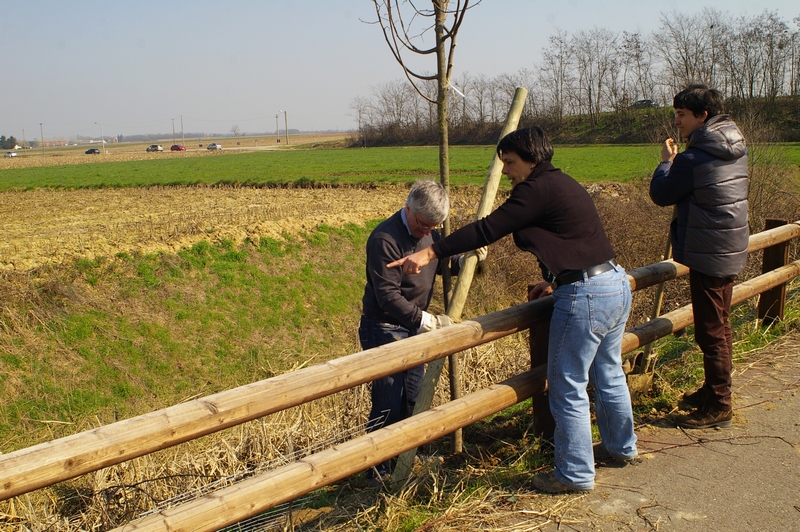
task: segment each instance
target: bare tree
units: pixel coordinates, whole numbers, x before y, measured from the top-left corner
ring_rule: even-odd
[[[724,67],[730,80],[730,95],[742,99],[751,98],[762,91],[760,85],[764,80],[760,77],[763,60],[762,50],[755,44],[762,40],[759,36],[760,28],[752,26],[749,20],[743,17],[733,23],[729,31],[730,35],[724,46]]]
[[[559,29],[556,35],[550,37],[548,47],[542,50],[543,61],[540,70],[540,83],[546,96],[546,105],[550,108],[559,126],[567,110],[567,98],[573,81],[572,76],[574,58],[567,33]]]
[[[480,74],[474,80],[472,84],[472,89],[469,93],[465,93],[473,96],[473,119],[475,123],[482,125],[488,122],[492,123],[496,121],[496,109],[494,103],[495,98],[496,86],[487,76]]]
[[[789,59],[790,63],[789,72],[790,70],[789,79],[789,94],[793,96],[800,95],[800,31],[792,31],[790,35],[790,48]],[[800,30],[800,16],[792,20]]]
[[[498,120],[502,120],[501,116],[505,116],[505,110],[510,109],[518,87],[525,87],[529,95],[525,101],[522,114],[521,119],[530,119],[536,115],[536,111],[540,101],[535,95],[540,92],[537,86],[537,79],[535,73],[528,69],[522,68],[512,75],[500,75],[495,82],[498,88],[497,95],[499,110]]]
[[[351,102],[349,108],[355,112],[358,126],[359,133],[361,133],[363,125],[369,109],[370,104],[369,100],[360,96],[356,96]]]
[[[573,37],[572,44],[578,79],[579,101],[584,108],[585,113],[589,116],[592,124],[596,124],[599,120],[600,113],[604,110],[604,103],[609,100],[608,85],[616,68],[616,61],[615,56],[617,45],[616,36],[608,30],[596,28],[588,32],[582,31]]]
[[[457,35],[466,13],[470,6],[470,0],[457,0],[451,9],[449,0],[431,0],[431,8],[418,8],[419,0],[373,0],[377,16],[377,22],[380,26],[389,49],[411,84],[424,99],[436,105],[439,146],[440,180],[445,187],[449,190],[449,150],[448,105]],[[435,55],[436,60],[436,74],[427,74],[422,70],[412,67],[411,62],[415,56]],[[437,80],[437,93],[434,101],[423,89],[424,81]],[[424,38],[432,26],[434,30],[434,42],[430,45],[424,44]],[[444,234],[449,233],[449,220],[445,220]],[[472,0],[473,6],[479,4],[481,0]]]
[[[777,12],[764,12],[756,21],[762,29],[762,41],[761,45],[764,52],[763,76],[765,80],[765,95],[768,101],[774,102],[778,95],[782,94],[784,90],[791,39],[790,32],[787,24],[778,18]]]
[[[717,69],[721,61],[724,30],[724,18],[719,12],[706,8],[700,17],[694,17],[675,12],[661,15],[661,29],[654,34],[654,44],[661,60],[666,68],[666,83],[673,93],[688,84],[701,81],[719,87],[724,87],[724,80],[717,79]]]
[[[668,105],[675,93],[690,83],[701,82],[714,86],[726,96],[750,105],[749,100],[764,98],[769,105],[782,96],[800,94],[800,16],[792,23],[781,20],[775,13],[765,12],[757,16],[734,19],[711,8],[694,15],[662,13],[660,30],[648,35],[624,32],[618,35],[602,29],[569,33],[559,30],[541,51],[541,59],[530,70],[524,69],[512,74],[501,74],[491,79],[482,74],[464,74],[443,89],[454,88],[465,96],[452,96],[444,113],[453,129],[459,128],[459,139],[480,139],[486,124],[496,124],[510,103],[517,86],[525,86],[529,93],[521,119],[549,121],[548,127],[559,130],[565,116],[584,117],[596,123],[600,113],[616,109],[623,123],[629,123],[623,115],[637,100],[649,100]],[[438,131],[440,116],[438,104],[441,84],[438,76],[431,75],[415,81],[413,88],[405,82],[410,99],[395,111],[402,110],[406,136],[416,133],[415,141],[429,141]],[[383,117],[371,116],[370,124],[388,124],[401,118],[377,98],[374,114],[383,113]],[[412,104],[413,99],[421,101],[423,105]],[[772,107],[762,108],[769,113]]]
[[[654,98],[656,84],[654,79],[652,70],[653,62],[650,43],[643,40],[640,33],[634,33],[622,32],[621,59],[623,65],[625,92],[629,100],[634,101]]]
[[[473,122],[469,99],[469,95],[472,89],[473,79],[469,72],[465,72],[451,83],[450,88],[456,93],[457,97],[449,99],[450,105],[448,115],[452,124],[456,127],[466,127]]]

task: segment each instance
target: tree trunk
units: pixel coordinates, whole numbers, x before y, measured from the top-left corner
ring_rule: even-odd
[[[435,24],[438,92],[437,97],[437,121],[439,141],[439,154],[440,182],[449,194],[449,139],[448,116],[449,76],[450,71],[445,47],[445,20],[449,0],[433,0],[435,12]],[[449,356],[449,376],[452,401],[462,396],[460,373],[460,362],[457,354]],[[442,271],[444,305],[446,312],[449,308],[452,282],[449,268],[445,267]],[[452,435],[451,443],[453,453],[461,453],[463,446],[462,429],[457,429]],[[443,228],[443,236],[447,236],[451,231],[449,215],[444,221]]]

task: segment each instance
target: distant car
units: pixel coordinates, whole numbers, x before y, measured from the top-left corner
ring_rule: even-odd
[[[222,150],[222,145],[219,143],[212,143],[207,146],[208,151],[209,150]]]
[[[7,151],[6,153],[5,151],[4,157],[8,157],[6,158],[13,157],[17,157],[17,153],[13,151]]]
[[[95,148],[90,148],[85,151],[85,154],[99,154],[101,153],[99,149]]]
[[[147,153],[152,152],[160,152],[164,151],[162,146],[157,144],[153,144],[146,148]]]
[[[186,149],[185,145],[173,144],[170,148],[171,151],[185,151]]]
[[[648,99],[642,99],[644,100],[639,100],[634,103],[629,107],[632,109],[639,109],[652,108],[657,107],[656,103],[652,100]]]

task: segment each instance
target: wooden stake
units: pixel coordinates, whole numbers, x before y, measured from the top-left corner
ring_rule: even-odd
[[[466,255],[457,279],[452,297],[448,303],[447,314],[458,321],[461,317],[478,261],[474,252]],[[483,192],[476,215],[476,220],[487,216],[492,210],[502,174],[502,161],[494,154],[488,173]],[[430,408],[444,362],[437,362],[427,367],[414,410],[414,416]],[[506,135],[517,129],[527,95],[527,89],[519,86],[516,91],[498,142]],[[412,449],[399,457],[392,476],[394,482],[407,478],[417,450]],[[450,359],[451,379],[451,399],[459,398],[461,392],[459,359],[457,355],[452,355]],[[459,430],[453,440],[453,452],[462,452],[462,438]]]

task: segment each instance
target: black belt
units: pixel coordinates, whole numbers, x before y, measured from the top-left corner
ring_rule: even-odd
[[[584,277],[589,278],[614,269],[617,265],[616,261],[613,259],[608,261],[583,270],[570,270],[563,272],[556,277],[553,283],[555,287],[559,287],[563,285],[573,283],[584,279]]]

